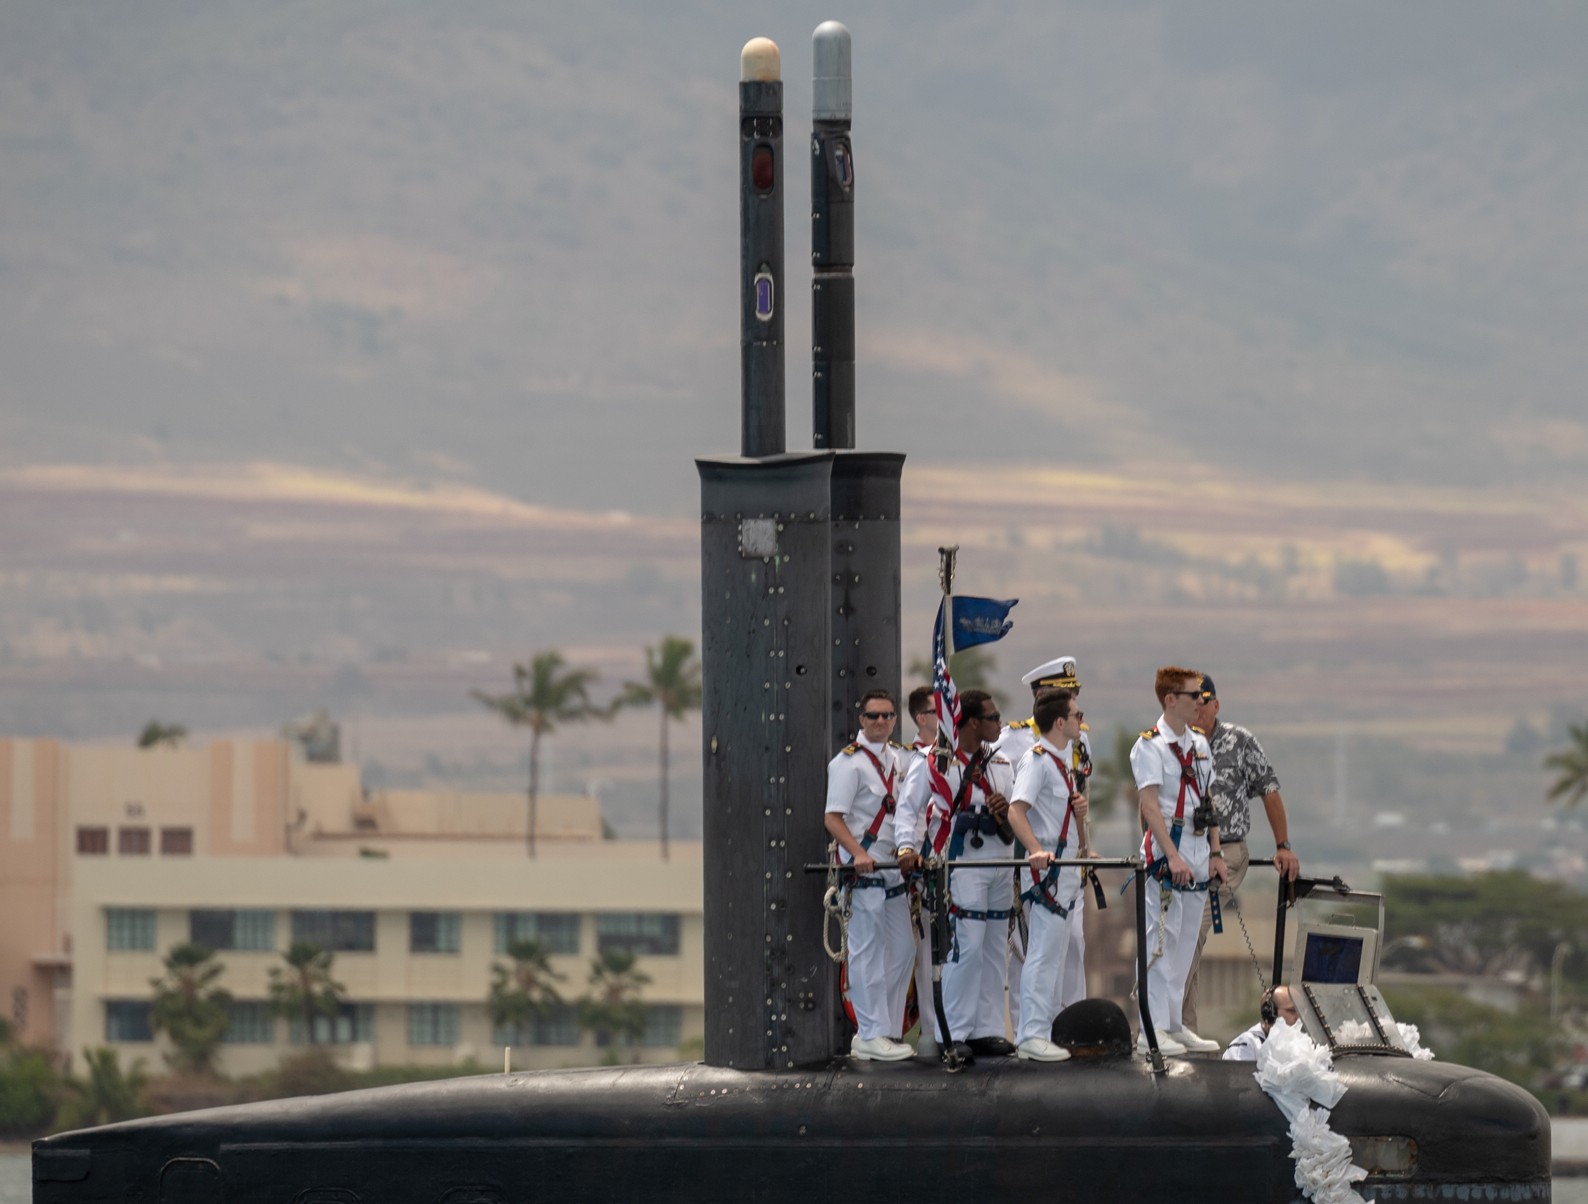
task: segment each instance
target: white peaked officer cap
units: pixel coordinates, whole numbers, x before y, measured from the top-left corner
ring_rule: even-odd
[[[1077,662],[1073,656],[1060,656],[1031,670],[1023,676],[1022,682],[1034,688],[1056,688],[1079,689]]]

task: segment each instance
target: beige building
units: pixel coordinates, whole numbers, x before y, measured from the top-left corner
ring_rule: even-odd
[[[513,937],[534,935],[549,951],[567,1001],[585,992],[591,960],[605,947],[632,949],[647,976],[645,1060],[671,1060],[704,1032],[700,846],[675,842],[665,864],[654,844],[604,841],[595,799],[545,795],[538,804],[536,859],[525,853],[525,802],[519,794],[361,791],[355,766],[307,764],[286,741],[220,741],[190,749],[73,746],[51,741],[0,740],[0,1007],[24,1040],[69,1054],[102,1044],[156,1064],[163,1045],[149,1032],[150,983],[171,947],[190,940],[218,950],[234,1002],[220,1067],[232,1075],[264,1069],[305,1038],[300,1025],[269,1015],[268,972],[295,939],[313,940],[335,950],[334,977],[347,989],[341,1015],[318,1022],[319,1032],[353,1065],[500,1063],[505,1043],[519,1068],[587,1064],[602,1057],[567,1005],[520,1033],[493,1032],[485,1006],[492,970]]]

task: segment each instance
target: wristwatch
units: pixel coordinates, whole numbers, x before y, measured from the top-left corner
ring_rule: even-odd
[[[1279,850],[1291,851],[1291,843],[1287,840],[1277,842],[1276,847],[1276,851]]]

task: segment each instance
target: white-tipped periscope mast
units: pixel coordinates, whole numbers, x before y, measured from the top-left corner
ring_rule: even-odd
[[[781,80],[781,58],[779,49],[775,42],[765,37],[756,37],[747,42],[741,52],[741,82],[776,82]]]

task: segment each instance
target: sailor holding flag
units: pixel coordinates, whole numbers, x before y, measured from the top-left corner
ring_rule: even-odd
[[[1008,615],[1018,601],[952,596],[955,548],[940,549],[943,594],[933,631],[933,691],[938,721],[937,748],[919,750],[909,761],[895,823],[899,863],[907,875],[919,868],[923,855],[963,862],[1007,858],[1014,838],[1007,822],[1008,793],[1013,787],[1013,764],[984,746],[998,734],[1001,719],[992,697],[980,689],[958,694],[948,664],[955,651],[999,640],[1014,626]],[[1002,935],[1010,913],[1002,887],[1007,871],[965,867],[952,871],[952,949],[938,950],[944,1016],[959,1059],[975,1053],[998,1057],[1015,1051],[1003,1034],[1005,956]],[[921,998],[923,1038],[935,1032],[933,1000]],[[918,952],[919,959],[932,957],[929,945]]]

